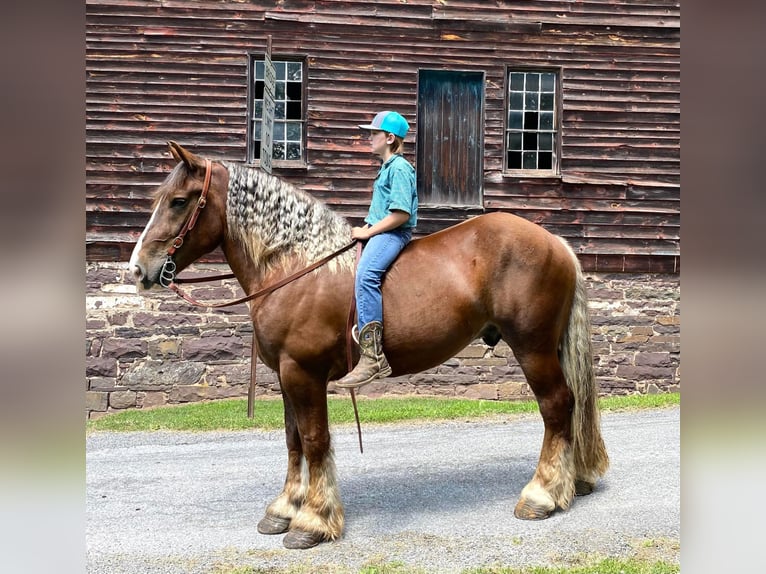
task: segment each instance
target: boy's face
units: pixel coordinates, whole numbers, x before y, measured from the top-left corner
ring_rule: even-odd
[[[372,152],[377,155],[383,157],[388,150],[388,146],[393,143],[394,139],[393,135],[383,131],[375,130],[371,130],[369,136]]]

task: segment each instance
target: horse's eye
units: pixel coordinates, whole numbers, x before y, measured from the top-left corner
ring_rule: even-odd
[[[171,200],[171,207],[182,207],[186,205],[187,203],[187,199],[182,197],[178,197]]]

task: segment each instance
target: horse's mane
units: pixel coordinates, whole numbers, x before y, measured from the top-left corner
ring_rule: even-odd
[[[278,265],[283,265],[289,260],[309,264],[342,247],[350,241],[350,226],[347,221],[324,204],[291,184],[254,167],[234,162],[221,162],[229,171],[229,182],[227,204],[227,219],[230,236],[242,243],[251,259],[261,272]],[[352,251],[348,251],[327,264],[333,272],[354,267]]]

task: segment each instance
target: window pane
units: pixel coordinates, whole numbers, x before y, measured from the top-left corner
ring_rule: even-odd
[[[264,89],[264,82],[263,80],[259,80],[255,82],[255,98],[258,99],[263,99]]]
[[[525,110],[534,110],[534,111],[538,110],[539,99],[539,95],[535,92],[536,93],[526,93],[525,98]]]
[[[262,118],[263,114],[263,100],[255,100],[254,102],[253,113],[254,117],[258,118]]]
[[[287,81],[296,81],[300,82],[302,79],[302,64],[299,62],[288,62],[287,67]]]
[[[526,73],[526,84],[525,89],[528,91],[539,91],[539,83],[540,75],[536,73]]]
[[[300,147],[300,143],[287,143],[287,160],[297,160],[301,159]]]
[[[286,138],[288,141],[301,142],[301,123],[291,122],[287,124]]]
[[[523,162],[522,169],[536,169],[536,152],[528,152],[524,151],[523,154]]]
[[[521,150],[522,142],[522,134],[519,132],[512,132],[508,134],[508,149],[513,150]]]
[[[521,152],[508,152],[508,169],[521,169],[522,165],[522,156]]]
[[[537,150],[537,132],[525,132],[523,136],[523,150]]]
[[[553,134],[549,133],[540,133],[538,141],[539,141],[539,150],[553,150]]]
[[[541,94],[540,105],[540,110],[546,110],[553,111],[554,99],[554,94],[550,93]]]
[[[538,130],[538,112],[524,112],[524,130]]]
[[[261,137],[261,128],[262,122],[260,121],[256,121],[254,122],[253,133],[253,139],[257,141],[260,141]]]
[[[261,79],[261,81],[264,77],[264,62],[263,60],[259,60],[255,62],[255,78],[257,79]]]
[[[302,115],[302,105],[300,101],[295,102],[293,101],[288,101],[286,104],[286,119],[300,120]]]
[[[275,110],[274,115],[275,119],[285,119],[285,101],[276,101],[275,104]]]
[[[538,169],[543,169],[548,170],[552,169],[552,152],[540,152],[538,155]]]
[[[540,112],[540,130],[554,130],[553,121],[553,112]]]
[[[541,76],[541,91],[548,92],[553,92],[555,87],[555,75],[551,73],[542,73]]]
[[[273,132],[272,137],[274,141],[279,140],[285,140],[285,122],[279,122],[275,121],[273,127]]]
[[[273,141],[272,148],[272,159],[285,159],[285,150],[284,143],[282,142]]]
[[[275,84],[275,101],[282,100],[286,100],[286,85],[284,81],[277,81]]]
[[[286,80],[286,62],[282,61],[272,61],[275,69],[276,76],[276,80]]]
[[[523,106],[524,96],[523,92],[512,92],[510,98],[510,110],[523,110]]]
[[[523,114],[520,112],[515,112],[511,111],[509,118],[509,129],[522,129],[523,125],[522,126]]]
[[[511,79],[510,86],[511,90],[518,90],[520,91],[524,89],[524,74],[515,72],[511,74]]]
[[[288,100],[294,100],[301,101],[302,97],[301,83],[297,82],[287,82],[286,87],[286,96]]]

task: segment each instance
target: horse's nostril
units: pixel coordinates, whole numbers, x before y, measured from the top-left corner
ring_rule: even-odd
[[[141,280],[144,276],[145,275],[144,271],[140,265],[138,264],[133,264],[131,267],[131,271],[133,275],[136,280]]]

